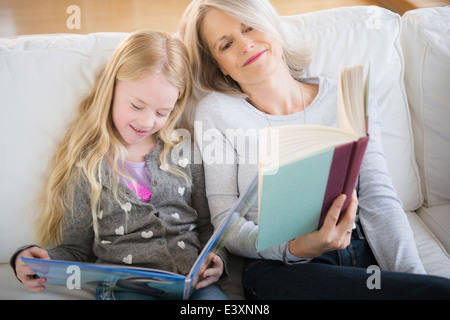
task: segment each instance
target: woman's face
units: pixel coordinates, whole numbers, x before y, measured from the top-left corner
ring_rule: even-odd
[[[266,33],[251,28],[230,17],[221,11],[216,9],[211,9],[206,14],[204,18],[202,27],[204,36],[210,51],[217,62],[224,75],[228,75],[240,84],[242,88],[246,86],[257,84],[271,76],[283,60],[283,50],[280,42]]]

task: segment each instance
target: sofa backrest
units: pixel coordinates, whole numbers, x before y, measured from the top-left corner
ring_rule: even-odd
[[[389,170],[392,176],[393,183],[406,211],[416,210],[423,202],[420,186],[417,164],[414,157],[414,144],[407,99],[403,80],[404,74],[404,61],[400,42],[401,26],[401,17],[390,11],[376,6],[363,6],[359,7],[338,8],[301,15],[286,18],[294,23],[306,39],[312,42],[315,52],[312,63],[308,71],[311,75],[321,74],[329,77],[336,78],[341,67],[348,65],[360,64],[371,65],[370,93],[377,101],[382,119],[383,146],[387,157]]]
[[[450,6],[444,7],[426,8],[409,11],[402,17],[403,21],[402,44],[406,62],[405,81],[412,117],[414,131],[416,154],[419,167],[425,206],[430,206],[450,204],[450,69]]]
[[[43,173],[53,148],[74,108],[92,85],[95,74],[126,34],[109,33],[87,35],[60,35],[26,36],[0,40],[0,103],[2,110],[0,121],[0,145],[3,151],[0,168],[0,195],[3,208],[1,212],[0,237],[0,262],[6,262],[17,247],[34,242],[32,220],[38,208],[35,204]],[[375,7],[354,7],[329,10],[287,17],[297,27],[301,27],[301,34],[311,40],[317,50],[308,73],[315,75],[320,74],[335,78],[341,66],[371,62],[372,69],[371,94],[378,100],[383,121],[383,141],[394,184],[406,210],[416,209],[422,202],[417,167],[414,156],[411,126],[403,80],[404,63],[399,41],[401,20],[399,16],[389,11]]]
[[[0,262],[8,261],[11,253],[23,244],[35,243],[32,222],[38,211],[36,200],[42,182],[43,174],[54,147],[64,129],[65,125],[82,97],[87,94],[100,67],[105,64],[114,49],[126,34],[104,34],[85,35],[48,35],[24,36],[0,40],[0,104],[1,108],[0,127],[0,145],[3,151],[0,168],[0,195],[3,206],[0,215]]]

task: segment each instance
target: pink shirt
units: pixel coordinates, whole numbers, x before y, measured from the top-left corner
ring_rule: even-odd
[[[120,181],[126,186],[132,190],[141,201],[148,203],[150,200],[152,193],[151,173],[144,162],[131,162],[125,161],[126,169],[126,173],[135,180],[136,184],[135,186],[132,182],[120,176]]]

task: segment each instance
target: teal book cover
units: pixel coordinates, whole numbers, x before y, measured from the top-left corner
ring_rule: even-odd
[[[299,235],[309,233],[317,229],[319,222],[323,199],[325,195],[328,178],[333,156],[334,148],[289,164],[279,168],[277,173],[265,176],[261,191],[264,196],[260,201],[260,206],[258,242],[257,246],[259,252],[272,246],[289,240],[295,238]]]
[[[257,250],[260,251],[320,229],[335,198],[341,194],[347,195],[341,213],[345,210],[350,203],[369,140],[368,125],[368,98],[370,66],[366,77],[362,65],[342,68],[338,83],[337,120],[338,127],[309,124],[303,124],[265,128],[260,131],[258,172],[259,178],[258,202],[259,212]]]
[[[274,171],[270,171],[267,175],[263,175],[260,180],[259,209],[259,227],[257,249],[260,251],[311,232],[320,229],[331,205],[335,198],[341,194],[346,194],[347,198],[343,205],[342,212],[349,205],[369,139],[369,135],[355,141],[351,141],[299,159],[280,166]]]

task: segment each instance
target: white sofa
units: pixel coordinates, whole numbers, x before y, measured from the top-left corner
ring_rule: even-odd
[[[450,278],[450,130],[447,123],[450,119],[450,7],[420,9],[408,12],[402,17],[387,10],[372,6],[334,9],[287,17],[295,26],[295,32],[310,39],[317,50],[308,73],[336,77],[340,66],[371,62],[372,70],[371,93],[378,100],[383,120],[383,141],[393,182],[409,219],[420,255],[428,273]],[[42,294],[31,293],[17,281],[8,263],[11,255],[20,245],[34,243],[32,220],[37,210],[35,203],[43,172],[52,149],[77,103],[92,84],[95,72],[107,60],[118,43],[126,36],[122,33],[99,33],[87,35],[62,34],[23,36],[0,39],[0,144],[3,154],[0,167],[0,195],[2,205],[0,231],[0,299],[93,299],[93,292],[50,286]],[[230,267],[232,276],[224,288],[231,298],[243,299],[239,276],[241,259],[234,259]]]

